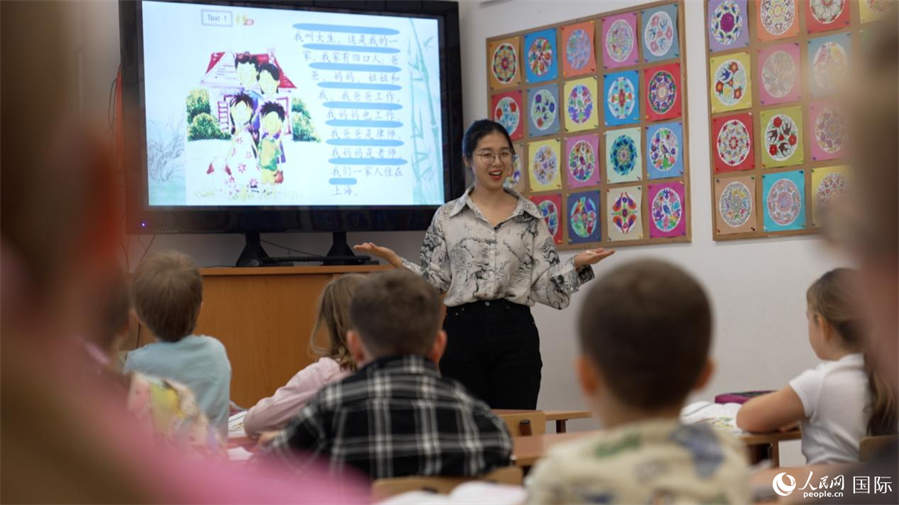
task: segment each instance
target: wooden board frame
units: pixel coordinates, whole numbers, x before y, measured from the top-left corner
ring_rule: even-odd
[[[560,90],[560,106],[565,103],[561,92],[566,81],[594,77],[597,82],[597,99],[594,104],[599,118],[599,126],[593,129],[567,133],[564,124],[564,113],[560,110],[560,131],[555,134],[537,137],[526,136],[513,142],[525,148],[516,154],[522,158],[522,182],[519,186],[525,196],[545,196],[557,194],[561,196],[560,223],[562,230],[562,243],[556,245],[559,250],[575,250],[597,247],[616,247],[692,242],[692,215],[690,186],[687,84],[687,59],[684,30],[685,26],[684,0],[663,0],[564,21],[491,37],[485,40],[487,80],[487,117],[493,118],[492,95],[514,90],[522,90],[523,98],[519,121],[528,124],[527,90],[549,84],[557,84]],[[648,126],[679,121],[682,126],[681,142],[683,173],[675,177],[649,180],[646,159],[642,164],[641,180],[608,184],[606,174],[605,151],[605,132],[615,130],[639,127],[641,138],[641,157],[645,158],[647,142],[646,130]],[[519,67],[523,65],[527,51],[523,42],[525,34],[547,29],[556,29],[559,74],[557,79],[538,83],[530,83],[525,80],[523,66],[521,81],[518,86],[493,89],[489,85],[492,59],[489,49],[497,40],[515,38],[519,41]],[[653,121],[646,119],[643,69],[680,63],[680,89],[681,113],[679,117]],[[672,182],[682,183],[684,188],[683,215],[685,222],[685,234],[681,236],[650,238],[648,185]],[[640,83],[639,104],[641,117],[637,123],[607,127],[604,122],[604,74],[637,70]],[[606,197],[608,190],[641,185],[643,196],[641,211],[644,238],[635,240],[610,240],[606,212]],[[643,57],[642,11],[668,5],[677,7],[678,57],[646,62]],[[605,70],[603,64],[602,18],[631,12],[636,13],[636,47],[638,58],[637,64]],[[555,139],[563,146],[559,166],[563,179],[562,190],[531,192],[528,180],[528,159],[527,147],[530,142]],[[566,78],[562,69],[563,45],[560,36],[564,26],[588,21],[594,21],[594,57],[596,61],[596,71]],[[589,134],[598,135],[597,168],[600,172],[599,184],[573,188],[566,186],[565,139]],[[601,234],[601,241],[571,243],[568,230],[567,195],[586,191],[597,192],[599,196],[597,213]]]
[[[704,0],[703,6],[705,57],[705,63],[707,72],[706,93],[708,100],[709,143],[710,161],[711,212],[713,239],[718,241],[796,236],[816,234],[819,228],[813,224],[813,199],[816,191],[812,186],[812,171],[818,168],[847,165],[846,152],[834,159],[813,161],[811,151],[814,138],[809,105],[820,102],[835,103],[834,95],[813,97],[809,81],[808,44],[810,40],[842,34],[850,34],[850,44],[849,53],[850,63],[858,57],[861,43],[859,35],[866,23],[861,23],[858,0],[847,0],[850,11],[849,25],[838,29],[809,33],[807,15],[810,0],[796,0],[798,16],[799,31],[797,35],[773,40],[763,41],[758,38],[758,13],[759,5],[757,0],[746,0],[747,21],[744,25],[749,31],[748,45],[711,53],[709,38],[709,0]],[[765,196],[763,192],[763,175],[804,170],[805,224],[802,230],[776,231],[764,231]],[[769,47],[789,43],[798,43],[800,53],[798,73],[800,85],[800,96],[798,100],[763,106],[760,102],[759,75],[760,69],[759,52]],[[797,106],[801,108],[803,156],[803,162],[795,165],[767,168],[763,167],[763,143],[761,113]],[[753,84],[751,108],[712,113],[712,98],[709,93],[714,71],[711,67],[711,58],[743,52],[750,53],[750,72],[749,81]],[[753,169],[722,172],[715,171],[717,133],[712,126],[713,119],[744,113],[752,113],[752,136],[755,159]],[[718,227],[718,203],[715,190],[716,180],[725,180],[753,175],[755,182],[753,207],[756,213],[757,231],[734,233],[721,233]]]

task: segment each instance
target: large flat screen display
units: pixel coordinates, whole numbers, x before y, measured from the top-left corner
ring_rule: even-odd
[[[148,208],[176,207],[287,206],[433,206],[445,202],[440,62],[439,21],[433,18],[201,4],[142,1],[142,96],[145,115],[147,200]]]

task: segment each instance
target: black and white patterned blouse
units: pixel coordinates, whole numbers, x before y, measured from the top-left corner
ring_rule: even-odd
[[[446,203],[437,210],[427,231],[422,245],[419,265],[403,259],[404,267],[421,275],[445,295],[444,303],[451,307],[482,300],[506,299],[511,302],[530,306],[540,303],[559,309],[567,307],[571,295],[584,283],[595,277],[591,266],[575,269],[573,257],[565,262],[561,262],[548,228],[540,212],[534,203],[510,189],[505,189],[519,201],[512,216],[495,227],[490,224],[469,197],[472,187],[459,198]]]

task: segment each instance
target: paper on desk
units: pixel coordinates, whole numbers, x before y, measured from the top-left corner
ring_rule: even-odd
[[[253,453],[249,451],[242,447],[236,447],[227,450],[228,459],[232,461],[245,461],[253,457]]]
[[[492,505],[522,505],[526,500],[526,492],[523,487],[477,481],[473,481],[459,485],[448,495],[437,494],[424,491],[413,491],[397,495],[380,502],[378,505],[478,505],[488,503]]]
[[[228,420],[228,439],[237,438],[242,438],[248,436],[244,429],[244,421],[247,411],[244,411],[231,415]]]
[[[685,406],[681,411],[680,418],[683,423],[690,424],[701,422],[705,422],[710,424],[717,429],[723,430],[735,435],[741,435],[747,433],[736,426],[736,415],[741,405],[737,403],[729,403],[721,404],[705,401],[698,401]]]

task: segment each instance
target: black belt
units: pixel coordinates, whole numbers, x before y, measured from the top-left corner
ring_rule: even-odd
[[[500,311],[513,311],[530,312],[530,306],[512,302],[506,299],[496,299],[492,300],[481,300],[447,308],[447,316],[457,317],[467,313],[478,313]]]

